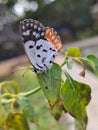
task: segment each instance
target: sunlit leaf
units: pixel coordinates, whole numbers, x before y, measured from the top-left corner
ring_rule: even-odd
[[[80,60],[88,64],[89,64],[89,65],[98,76],[98,58],[94,55],[89,55],[85,57],[79,57],[79,61]]]
[[[51,69],[43,73],[41,73],[37,74],[37,77],[40,85],[44,93],[48,100],[51,107],[54,106],[54,105],[57,101],[58,97],[61,84],[61,67],[57,64],[55,63],[53,64]]]
[[[24,97],[19,97],[18,100],[17,100],[20,106],[23,110],[23,112],[26,118],[28,118],[28,120],[37,124],[38,124],[38,119],[33,107],[28,98]]]
[[[7,113],[3,107],[0,101],[0,128],[4,128],[3,129],[6,127],[5,122],[7,117]]]
[[[11,84],[15,94],[18,94],[19,92],[19,88],[18,84],[14,81],[11,81]]]
[[[0,92],[1,94],[4,93],[8,93],[6,92],[17,94],[19,92],[18,88],[19,88],[16,82],[14,81],[5,81],[1,83],[0,84]]]
[[[23,114],[18,113],[14,113],[10,112],[8,115],[6,122],[6,125],[10,128],[14,129],[15,130],[30,130],[26,119],[25,118]]]
[[[66,78],[67,78],[64,84],[61,89],[60,95],[63,102],[64,106],[67,111],[68,112],[77,119],[81,120],[85,120],[86,116],[87,116],[86,113],[86,109],[85,107],[89,102],[91,98],[91,91],[90,87],[86,84],[73,80],[71,76],[66,72],[65,71]]]
[[[8,92],[8,90],[6,86],[6,82],[1,82],[0,85],[0,95],[2,95],[2,93],[7,92]]]
[[[68,48],[67,51],[67,55],[69,56],[76,57],[80,57],[81,56],[80,49],[76,47],[70,47],[72,48]]]

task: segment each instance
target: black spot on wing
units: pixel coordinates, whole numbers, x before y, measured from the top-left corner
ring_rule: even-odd
[[[55,55],[53,55],[53,58],[55,58]]]
[[[45,66],[46,66],[46,64],[42,64]]]
[[[42,66],[38,65],[38,63],[35,64],[41,69],[44,68]]]
[[[50,48],[48,49],[55,52],[56,50],[52,48]]]
[[[49,48],[49,50],[52,50],[52,48]]]
[[[36,48],[38,51],[41,47],[40,46],[36,46]]]
[[[47,50],[45,49],[41,50],[44,52],[47,52]]]
[[[41,49],[42,45],[38,46],[40,45],[36,46],[37,51],[38,50]]]
[[[44,63],[46,59],[46,57],[42,58],[42,63]],[[44,64],[44,66],[45,66],[45,65]]]
[[[31,45],[29,47],[30,49],[34,47],[35,46]]]
[[[52,61],[49,61],[49,63],[52,63]]]
[[[40,58],[42,56],[39,54],[37,54],[37,57]]]

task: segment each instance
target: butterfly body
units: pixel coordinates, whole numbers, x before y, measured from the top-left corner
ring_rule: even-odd
[[[20,29],[22,38],[24,43],[24,47],[27,55],[31,63],[34,67],[34,70],[36,73],[45,71],[46,70],[51,67],[53,60],[54,62],[55,57],[58,53],[58,52],[62,47],[61,42],[59,37],[53,29],[48,27],[43,26],[40,22],[37,21],[32,19],[30,19],[26,20],[28,19],[24,20],[20,23]]]

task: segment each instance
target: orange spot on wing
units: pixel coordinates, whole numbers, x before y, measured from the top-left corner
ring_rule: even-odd
[[[45,38],[47,39],[53,44],[57,51],[60,51],[62,48],[61,40],[60,39],[56,33],[54,32],[52,28],[47,28],[45,34]]]

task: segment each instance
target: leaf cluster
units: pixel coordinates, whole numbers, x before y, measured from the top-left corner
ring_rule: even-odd
[[[35,89],[28,92],[24,92],[20,93],[18,87],[19,89],[19,87],[15,81],[5,81],[0,84],[0,127],[4,129],[5,130],[9,130],[9,128],[11,128],[15,130],[28,130],[30,129],[28,123],[31,122],[36,123],[38,126],[38,119],[37,114],[36,114],[32,104],[27,97],[31,95],[40,90],[42,90],[49,103],[51,113],[56,120],[58,120],[62,116],[62,112],[68,113],[75,118],[76,122],[78,122],[79,126],[80,129],[81,127],[81,130],[86,130],[87,122],[87,116],[86,107],[90,101],[91,97],[91,90],[90,86],[84,83],[74,80],[68,72],[62,67],[66,65],[68,69],[72,69],[74,61],[79,63],[82,67],[83,68],[80,74],[80,76],[85,77],[85,70],[88,64],[97,76],[98,74],[98,59],[97,57],[93,55],[89,55],[81,58],[81,54],[79,48],[68,48],[68,50],[66,51],[62,51],[62,55],[63,54],[65,59],[63,63],[60,65],[56,63],[53,63],[52,67],[46,71],[45,72],[36,74],[38,81],[40,86]],[[63,73],[65,77],[61,77]],[[30,69],[32,68],[27,68]]]

